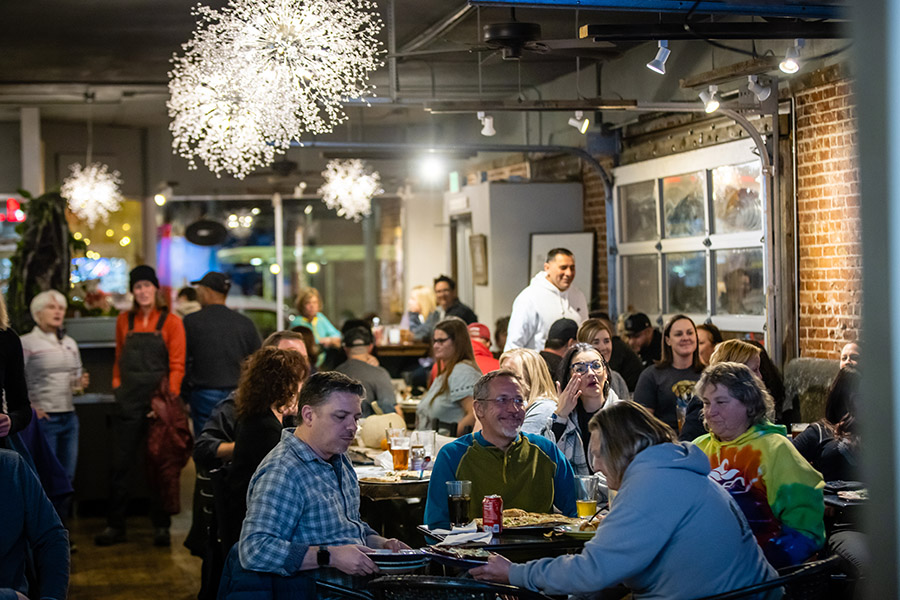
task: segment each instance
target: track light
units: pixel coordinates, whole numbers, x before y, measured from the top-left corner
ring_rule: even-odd
[[[656,56],[653,60],[646,64],[647,68],[659,74],[665,74],[665,64],[670,54],[670,50],[668,48],[668,40],[660,40],[658,43],[658,50]]]
[[[483,126],[481,131],[481,135],[489,137],[494,136],[496,133],[493,123],[493,117],[485,114],[485,112],[478,112],[477,116]]]
[[[711,113],[719,109],[720,103],[716,97],[717,89],[718,91],[717,85],[710,85],[708,89],[699,93],[700,98],[704,104],[706,113]]]
[[[765,101],[771,94],[771,86],[758,84],[758,77],[755,75],[748,75],[748,90],[754,94],[759,102]]]
[[[579,130],[580,134],[585,134],[588,129],[590,125],[590,119],[584,117],[583,111],[575,111],[574,118],[570,118],[568,121],[569,125]]]
[[[784,60],[779,65],[779,69],[783,72],[789,74],[793,74],[799,71],[800,67],[800,49],[805,46],[805,39],[795,39],[794,45],[787,49]]]

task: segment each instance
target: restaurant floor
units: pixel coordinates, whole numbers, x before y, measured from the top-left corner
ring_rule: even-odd
[[[105,527],[105,519],[100,517],[77,517],[72,520],[70,533],[77,550],[72,556],[69,595],[69,600],[187,600],[196,598],[200,585],[201,560],[191,555],[183,544],[192,522],[191,503],[195,473],[193,463],[189,462],[181,476],[181,495],[182,513],[173,517],[171,531],[171,548],[159,548],[152,545],[153,530],[147,516],[128,517],[128,542],[110,547],[95,547],[93,537]]]

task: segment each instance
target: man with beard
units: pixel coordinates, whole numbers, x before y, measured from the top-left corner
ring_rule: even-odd
[[[552,442],[538,435],[519,433],[526,414],[522,383],[513,371],[502,369],[484,375],[474,386],[474,411],[483,428],[480,432],[466,435],[444,446],[438,454],[431,477],[425,509],[425,522],[431,527],[448,527],[450,523],[446,481],[471,480],[470,518],[481,517],[483,500],[486,495],[498,494],[503,498],[504,508],[518,508],[529,512],[550,513],[556,508],[565,515],[575,516],[574,474],[571,465]]]

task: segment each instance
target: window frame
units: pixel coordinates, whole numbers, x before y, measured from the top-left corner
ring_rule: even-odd
[[[763,177],[760,182],[761,222],[758,230],[730,233],[711,233],[714,227],[713,186],[713,171],[718,167],[740,165],[755,161],[759,162],[761,174],[763,167],[752,139],[741,139],[731,142],[614,168],[613,233],[615,237],[615,271],[618,305],[624,308],[628,303],[624,266],[624,258],[639,255],[654,255],[658,257],[657,277],[659,313],[650,315],[651,320],[664,321],[676,313],[668,310],[668,275],[665,256],[673,253],[704,252],[706,264],[706,313],[687,313],[697,324],[711,322],[722,330],[766,334],[767,313],[771,310],[768,291],[769,261],[768,238],[769,204]],[[766,299],[766,306],[762,315],[740,315],[720,314],[716,312],[716,251],[736,249],[760,249],[763,257],[763,289]],[[663,202],[663,178],[691,174],[705,171],[704,186],[705,199],[704,208],[705,227],[702,235],[673,238],[662,237],[665,227],[665,208]],[[653,180],[657,233],[655,239],[635,242],[622,242],[620,187]]]

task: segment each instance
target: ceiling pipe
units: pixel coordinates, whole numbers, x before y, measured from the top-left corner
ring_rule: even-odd
[[[595,41],[621,42],[626,41],[690,40],[707,39],[721,40],[780,39],[840,39],[848,37],[847,27],[845,23],[837,21],[791,22],[692,22],[688,27],[681,23],[635,24],[584,24],[579,30],[579,38],[584,39],[591,38]]]
[[[474,6],[465,3],[454,9],[438,21],[430,26],[411,40],[399,48],[396,54],[401,55],[416,51],[432,42],[437,38],[453,29],[460,23],[470,14],[476,10]]]

